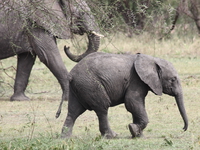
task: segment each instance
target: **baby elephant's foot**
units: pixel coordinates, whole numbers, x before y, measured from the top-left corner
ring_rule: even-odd
[[[69,139],[71,136],[70,135],[62,134],[60,136],[61,139]]]
[[[69,139],[71,137],[72,133],[72,128],[71,128],[64,126],[63,125],[62,131],[60,137],[62,139]]]
[[[111,139],[116,137],[118,134],[113,131],[112,132],[104,134],[103,136],[107,138],[107,139]]]
[[[143,135],[139,128],[136,124],[131,123],[131,124],[128,125],[130,131],[132,135],[132,138],[138,137],[142,137]]]

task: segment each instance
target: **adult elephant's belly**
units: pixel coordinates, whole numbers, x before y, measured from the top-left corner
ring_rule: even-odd
[[[0,9],[0,59],[8,58],[9,57],[25,52],[30,51],[30,46],[27,35],[28,32],[26,26],[27,28],[27,22],[24,20],[20,19],[20,16],[17,11],[8,11],[5,6],[5,11],[4,9]]]
[[[22,33],[24,32],[9,31],[5,32],[0,29],[0,59],[4,59],[21,53],[27,52],[32,50],[28,40],[27,36]]]

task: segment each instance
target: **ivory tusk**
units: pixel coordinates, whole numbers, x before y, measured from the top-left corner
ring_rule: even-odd
[[[105,36],[94,31],[90,32],[95,35],[100,37],[104,37]]]

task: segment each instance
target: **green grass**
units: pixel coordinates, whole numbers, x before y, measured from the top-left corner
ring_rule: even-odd
[[[131,114],[126,111],[123,104],[109,109],[109,119],[111,127],[119,136],[115,139],[107,139],[101,138],[98,126],[98,119],[93,111],[87,111],[77,119],[74,127],[72,139],[59,139],[62,126],[64,122],[67,112],[67,102],[64,103],[61,115],[58,119],[54,119],[59,104],[62,92],[57,80],[43,64],[37,60],[32,72],[26,94],[33,100],[26,102],[10,102],[8,98],[12,95],[13,89],[13,79],[15,75],[16,61],[16,57],[1,61],[0,66],[0,150],[19,150],[24,149],[28,150],[35,149],[78,149],[106,149],[104,150],[138,149],[146,150],[153,149],[157,150],[164,149],[200,149],[200,133],[199,129],[200,115],[200,103],[199,99],[200,91],[200,46],[199,37],[190,38],[174,36],[167,40],[159,41],[155,38],[147,34],[136,36],[130,39],[122,35],[110,36],[102,39],[101,46],[99,51],[118,53],[143,53],[166,59],[173,63],[178,72],[181,79],[184,93],[185,105],[188,114],[189,122],[189,127],[186,132],[182,132],[183,122],[175,102],[174,98],[166,95],[160,96],[153,95],[150,91],[146,99],[146,107],[150,122],[144,132],[145,137],[140,139],[132,139],[127,126],[132,121]],[[63,45],[70,45],[74,54],[79,48],[75,49],[72,43],[63,40],[58,42],[60,51],[67,68],[70,71],[75,64],[66,57],[63,52]]]

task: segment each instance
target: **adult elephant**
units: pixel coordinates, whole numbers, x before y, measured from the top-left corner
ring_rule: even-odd
[[[24,94],[33,65],[37,56],[50,70],[52,72],[59,82],[63,91],[62,99],[67,99],[68,83],[67,81],[68,73],[60,55],[56,42],[56,38],[65,39],[71,38],[74,33],[82,35],[87,33],[89,43],[86,52],[79,56],[71,55],[71,60],[78,61],[88,54],[98,50],[100,42],[100,36],[97,34],[99,30],[95,21],[94,17],[85,1],[81,0],[9,0],[11,1],[4,0],[0,0],[0,59],[4,59],[16,55],[18,56],[16,77],[14,87],[14,93],[11,98],[11,101],[20,100],[28,100],[29,98]]]
[[[78,116],[87,110],[94,110],[98,117],[99,123],[99,128],[102,135],[108,138],[112,138],[117,135],[110,128],[107,115],[109,107],[115,106],[124,103],[127,110],[132,114],[133,122],[129,124],[129,129],[133,137],[141,137],[144,129],[148,123],[148,117],[145,108],[145,98],[150,90],[157,95],[162,95],[162,93],[175,97],[176,102],[184,122],[184,130],[187,130],[188,126],[188,120],[183,101],[183,95],[180,80],[177,73],[172,64],[163,59],[157,58],[142,54],[130,55],[124,55],[95,52],[87,56],[78,63],[70,72],[70,74],[68,112],[62,131],[61,137],[70,137],[72,133],[72,129]],[[57,117],[59,116],[60,110],[59,106]],[[65,48],[67,55],[69,51]]]

